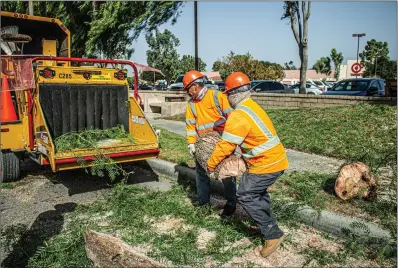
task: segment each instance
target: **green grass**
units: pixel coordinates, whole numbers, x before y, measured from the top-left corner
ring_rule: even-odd
[[[180,164],[187,165],[193,168],[194,164],[194,160],[190,155],[187,146],[187,142],[185,137],[171,132],[163,128],[156,128],[161,130],[159,139],[160,147],[160,158],[169,161]]]
[[[92,148],[97,149],[97,143],[108,139],[116,139],[131,143],[134,143],[134,139],[130,135],[129,133],[125,131],[123,125],[118,125],[118,126],[104,130],[98,129],[89,129],[82,131],[74,132],[70,132],[62,135],[56,138],[54,142],[55,142],[56,152],[65,152],[76,149],[83,149]]]
[[[16,186],[12,183],[7,183],[3,182],[1,183],[0,184],[0,189],[12,189]]]
[[[91,262],[86,256],[84,244],[84,231],[86,227],[100,232],[113,233],[118,232],[124,242],[134,246],[149,245],[151,249],[147,254],[154,259],[159,260],[166,258],[171,266],[185,266],[196,267],[204,265],[210,259],[215,267],[226,263],[234,257],[239,256],[261,244],[261,236],[247,227],[253,222],[234,219],[222,220],[216,217],[216,212],[209,207],[195,208],[187,198],[192,198],[193,192],[184,190],[183,186],[174,186],[170,191],[160,192],[125,184],[118,184],[113,190],[112,195],[102,201],[98,201],[88,206],[78,206],[76,210],[65,217],[67,221],[66,230],[50,239],[30,258],[28,267],[91,267]],[[355,239],[348,238],[342,245],[344,249],[337,255],[314,248],[310,245],[301,252],[309,262],[314,259],[321,263],[334,263],[343,264],[352,257],[368,259],[369,248],[357,243]],[[174,233],[158,233],[152,221],[166,215],[178,219],[183,219],[185,225],[193,228],[177,228]],[[294,210],[288,210],[286,205],[282,206],[277,199],[272,206],[279,224],[297,223]],[[197,250],[196,242],[200,227],[215,233],[216,237],[204,250]],[[245,237],[249,238],[253,244],[249,246],[240,246],[224,250],[220,250]],[[107,221],[106,225],[100,224]],[[291,243],[288,238],[286,243]],[[328,238],[333,242],[334,238]]]
[[[397,134],[396,115],[397,108],[395,106],[379,105],[358,105],[346,107],[331,107],[322,109],[318,108],[310,109],[267,109],[266,111],[272,120],[279,135],[284,145],[288,148],[296,149],[300,151],[312,153],[355,161],[359,160],[365,162],[373,167],[377,167],[387,161],[396,161]],[[164,119],[185,121],[185,119],[183,115],[182,115]]]
[[[372,201],[364,200],[359,197],[348,201],[344,201],[335,196],[334,191],[335,175],[314,173],[310,172],[293,172],[288,174],[284,174],[269,190],[273,200],[283,200],[287,202],[293,201],[296,205],[307,205],[317,210],[327,210],[332,211],[350,216],[358,217],[375,222],[380,224],[392,232],[396,233],[396,223],[397,217],[396,213],[397,207],[395,200],[378,200]]]
[[[85,254],[83,233],[86,226],[98,231],[112,233],[119,230],[122,240],[131,245],[151,245],[153,249],[147,255],[158,260],[165,257],[175,265],[186,265],[190,266],[205,265],[206,257],[210,257],[216,264],[220,264],[244,253],[247,247],[240,246],[222,251],[221,248],[252,234],[247,228],[247,222],[232,220],[227,224],[215,216],[216,212],[209,208],[195,208],[186,198],[192,193],[184,191],[182,186],[176,186],[169,192],[158,192],[135,186],[120,184],[114,188],[112,196],[107,200],[95,203],[89,206],[81,206],[68,217],[73,220],[69,223],[66,231],[50,239],[29,262],[29,267],[87,267],[90,263]],[[166,215],[183,219],[185,224],[194,227],[190,229],[177,229],[175,234],[168,233],[158,234],[150,221]],[[204,250],[198,250],[195,244],[200,227],[216,233],[216,239]],[[108,213],[113,214],[105,219],[109,222],[109,226],[99,226],[96,217]],[[261,244],[261,238],[255,234],[253,248]]]

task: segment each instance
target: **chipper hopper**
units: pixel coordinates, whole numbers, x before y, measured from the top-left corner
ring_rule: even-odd
[[[70,39],[69,32],[60,20],[1,11],[2,27],[13,26],[15,31],[7,36],[2,35],[1,112],[1,179],[5,181],[16,180],[20,175],[20,158],[29,157],[41,165],[50,165],[53,172],[74,169],[96,165],[98,157],[111,159],[114,164],[158,157],[159,149],[157,136],[144,114],[139,103],[138,86],[138,73],[136,67],[132,61],[70,58]],[[79,139],[78,133],[88,130],[101,131],[115,128],[124,131],[128,137],[123,139],[109,139],[86,147],[78,146],[62,151],[57,144],[58,140],[71,133],[77,133],[75,137]],[[134,92],[129,94],[126,65],[131,66],[134,71]],[[24,37],[24,47],[17,42],[12,47],[12,34]],[[54,31],[42,31],[45,26]],[[30,54],[23,54],[26,50]]]

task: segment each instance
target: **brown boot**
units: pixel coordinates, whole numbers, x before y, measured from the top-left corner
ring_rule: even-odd
[[[260,251],[260,255],[265,258],[266,257],[267,257],[275,251],[278,247],[284,240],[286,236],[286,234],[283,234],[283,236],[279,238],[275,239],[267,240],[264,242],[264,245]]]

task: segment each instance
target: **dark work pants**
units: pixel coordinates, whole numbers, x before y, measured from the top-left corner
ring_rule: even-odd
[[[254,220],[259,227],[262,234],[265,240],[276,239],[281,237],[283,233],[279,228],[273,215],[270,207],[271,203],[270,197],[267,190],[285,171],[266,174],[261,174],[245,173],[242,177],[238,188],[237,195],[238,201],[251,218]]]
[[[198,204],[203,205],[210,202],[210,180],[206,174],[206,171],[196,162],[196,178],[197,194]],[[231,206],[236,206],[237,202],[236,193],[236,177],[232,177],[228,178],[222,180],[224,187],[224,196],[227,201],[226,205],[227,204]]]

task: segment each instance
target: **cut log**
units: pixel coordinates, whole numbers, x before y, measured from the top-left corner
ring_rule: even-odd
[[[200,135],[197,140],[195,146],[196,151],[195,156],[196,160],[203,169],[207,170],[207,162],[212,154],[215,148],[216,144],[220,141],[221,137],[219,133],[215,131],[210,131]],[[246,165],[243,159],[238,155],[232,155],[226,158],[219,164],[215,170],[216,177],[220,180],[233,176],[238,177],[242,176],[246,169]]]
[[[341,169],[337,179],[335,183],[335,191],[338,197],[344,200],[348,200],[360,195],[366,199],[374,199],[376,196],[376,181],[372,175],[369,167],[363,163],[359,162],[346,165]]]
[[[112,267],[117,268],[144,267],[166,267],[158,262],[139,252],[138,252],[118,238],[91,230],[86,227],[85,236],[85,246],[87,257],[93,262],[95,267],[106,268]]]

